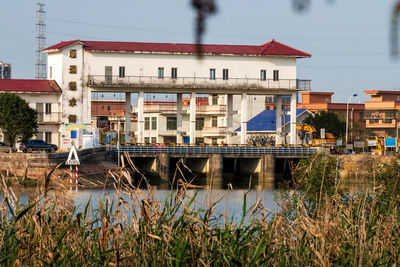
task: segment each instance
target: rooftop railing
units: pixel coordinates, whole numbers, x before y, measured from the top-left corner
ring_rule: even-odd
[[[88,75],[87,85],[95,87],[149,87],[153,88],[156,87],[173,88],[177,87],[194,88],[217,88],[264,89],[276,89],[311,90],[311,80],[289,79],[278,79],[280,80],[267,79],[263,80],[254,78],[234,78],[224,79],[220,78],[212,79],[208,77],[179,77],[175,78],[167,77],[160,78],[157,76],[128,76],[122,77],[116,76],[94,75]]]

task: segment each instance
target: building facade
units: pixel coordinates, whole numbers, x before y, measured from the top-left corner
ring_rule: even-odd
[[[7,92],[17,94],[27,102],[30,107],[37,110],[38,118],[38,129],[35,138],[44,140],[50,143],[57,144],[60,148],[61,142],[61,133],[60,129],[61,121],[61,95],[62,93],[61,89],[54,80],[33,80],[11,79],[0,80],[0,92]]]
[[[372,90],[367,90],[363,92],[371,97],[371,100],[365,102],[365,111],[366,127],[368,136],[372,139],[376,136],[379,137],[398,137],[398,131],[400,116],[400,91]]]
[[[333,92],[301,92],[302,99],[301,103],[298,103],[298,108],[304,108],[311,112],[317,113],[322,111],[335,113],[339,119],[345,122],[348,121],[349,132],[349,137],[348,141],[359,140],[363,140],[367,137],[366,132],[366,127],[364,115],[365,113],[365,107],[364,103],[333,103],[332,98]]]
[[[12,65],[7,63],[2,63],[4,62],[0,61],[0,79],[11,79],[11,75]]]
[[[176,141],[179,143],[188,138],[190,143],[196,143],[196,118],[201,110],[196,110],[196,95],[201,94],[218,95],[226,106],[224,111],[225,119],[217,122],[217,127],[225,127],[225,134],[221,133],[221,128],[213,129],[214,138],[224,137],[227,143],[232,142],[235,127],[241,126],[240,143],[246,144],[247,134],[246,127],[248,119],[265,109],[265,95],[277,95],[277,114],[281,113],[281,96],[291,96],[290,111],[295,114],[296,107],[296,96],[298,91],[310,89],[310,80],[297,80],[296,71],[296,62],[298,58],[309,58],[311,55],[273,40],[260,46],[238,45],[202,45],[201,60],[195,44],[110,42],[72,40],[54,45],[44,50],[48,55],[48,77],[57,81],[63,89],[62,101],[63,123],[74,123],[90,125],[91,92],[114,92],[125,93],[125,116],[131,116],[131,94],[136,93],[138,98],[137,107],[138,126],[135,135],[138,142],[143,144],[145,136],[144,93],[163,93],[176,94]],[[183,111],[183,93],[190,96],[189,111]],[[295,120],[293,118],[291,143],[296,144]],[[130,119],[126,119],[125,127],[131,130]],[[183,123],[185,115],[189,117],[189,126]],[[258,110],[253,115],[248,110]],[[254,104],[257,108],[249,109]]]

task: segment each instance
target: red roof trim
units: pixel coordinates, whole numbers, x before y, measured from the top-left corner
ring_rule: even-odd
[[[19,79],[0,79],[0,92],[6,92],[29,93],[50,93],[61,94],[62,91],[58,84],[53,80],[39,80]]]
[[[131,42],[120,42],[98,41],[90,41],[72,40],[70,41],[64,41],[44,49],[43,52],[51,52],[55,50],[59,50],[72,44],[79,43],[83,44],[85,50],[89,51],[112,52],[126,52],[149,53],[168,53],[191,54],[197,54],[196,44],[164,43],[153,43]],[[304,52],[281,43],[274,40],[259,46],[249,45],[226,45],[204,44],[202,46],[202,54],[246,55],[259,56],[277,56],[300,57],[311,57],[311,54]]]
[[[364,91],[364,93],[369,94],[378,94],[382,93],[387,94],[399,95],[400,93],[400,91],[396,91],[392,90],[394,91],[386,90],[368,90]]]

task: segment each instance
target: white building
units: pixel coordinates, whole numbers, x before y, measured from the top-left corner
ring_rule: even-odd
[[[38,118],[38,129],[35,137],[57,145],[60,147],[61,143],[60,135],[61,133],[60,129],[61,121],[61,96],[62,92],[61,89],[54,80],[39,80],[5,79],[0,79],[0,92],[7,92],[17,94],[27,102],[30,107],[37,110]]]
[[[11,76],[12,64],[2,62],[1,60],[0,63],[0,79],[11,79]]]
[[[62,103],[63,123],[77,123],[83,125],[90,125],[91,92],[122,92],[126,94],[126,114],[130,114],[131,93],[138,93],[138,128],[136,134],[138,143],[144,142],[145,125],[144,108],[144,93],[170,93],[177,94],[176,120],[177,124],[177,142],[182,138],[189,137],[191,144],[196,142],[196,118],[199,113],[196,109],[196,94],[215,94],[220,96],[226,106],[225,117],[220,126],[225,128],[227,142],[232,142],[230,135],[237,126],[241,126],[240,143],[246,144],[246,125],[251,112],[255,115],[264,108],[265,95],[277,95],[278,110],[280,115],[280,102],[283,95],[291,95],[291,113],[296,111],[296,91],[310,89],[310,80],[297,80],[296,71],[296,59],[301,58],[309,58],[311,55],[273,40],[260,46],[240,45],[203,45],[200,59],[195,44],[158,43],[108,42],[74,40],[59,43],[44,50],[48,55],[48,78],[56,80],[63,90]],[[182,94],[190,94],[190,103],[188,113],[182,109]],[[291,143],[296,144],[295,119],[291,124]],[[189,115],[188,125],[182,122],[182,117]],[[126,120],[125,128],[130,129],[130,120]],[[258,107],[249,109],[253,105]],[[277,116],[277,122],[281,116]]]

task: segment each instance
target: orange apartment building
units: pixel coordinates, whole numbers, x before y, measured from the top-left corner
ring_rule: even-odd
[[[332,103],[332,98],[333,92],[301,92],[302,99],[301,103],[298,103],[297,108],[304,108],[312,112],[316,113],[321,111],[330,112],[337,114],[338,118],[343,121],[346,121],[347,103]],[[365,108],[365,104],[353,103],[349,103],[349,109],[348,107],[349,117],[349,140],[363,140],[366,138],[364,112]]]
[[[366,128],[369,137],[379,136],[378,137],[398,137],[398,128],[400,116],[400,91],[371,90],[368,90],[363,92],[370,96],[371,100],[365,102],[365,110]]]

